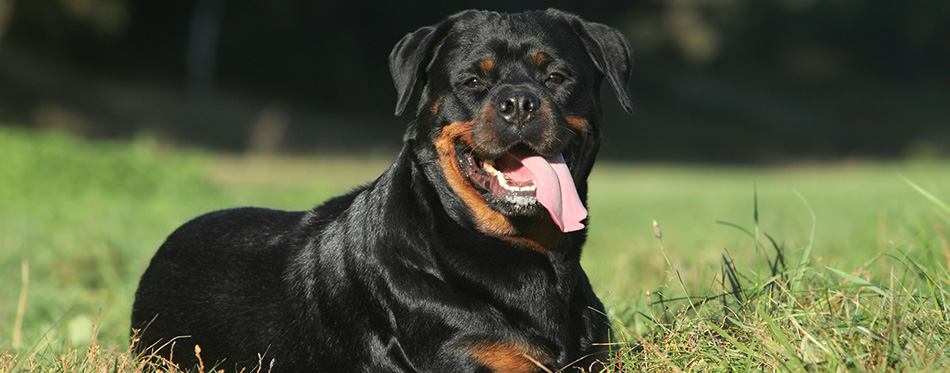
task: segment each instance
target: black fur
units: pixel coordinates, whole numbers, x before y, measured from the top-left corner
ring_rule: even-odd
[[[228,370],[253,369],[259,364],[276,372],[477,372],[500,368],[475,355],[509,358],[481,346],[528,346],[552,371],[574,363],[585,368],[605,355],[602,343],[609,342],[609,323],[578,261],[587,230],[556,234],[554,244],[539,249],[484,230],[484,225],[448,183],[449,173],[439,161],[436,143],[446,125],[471,121],[501,93],[517,88],[533,92],[548,104],[554,120],[524,126],[522,138],[508,141],[497,127],[475,127],[475,131],[491,131],[492,143],[473,146],[480,156],[522,145],[546,156],[561,152],[573,154],[572,173],[581,198],[586,204],[587,180],[601,138],[600,85],[605,76],[626,110],[632,110],[626,86],[631,66],[629,47],[618,31],[554,10],[516,14],[467,11],[405,36],[390,54],[390,67],[398,93],[396,114],[403,112],[416,85],[422,88],[417,112],[407,131],[404,147],[391,167],[372,183],[303,213],[251,208],[218,211],[194,219],[172,233],[153,258],[140,283],[132,313],[132,327],[142,333],[136,349],[168,357],[174,343],[174,361],[185,367],[197,365],[194,344],[200,345],[203,364]],[[537,208],[505,213],[519,231],[551,222]],[[562,122],[569,116],[586,120],[586,133],[567,129]],[[538,67],[523,56],[538,51],[545,52],[547,66]],[[495,64],[491,74],[473,70],[480,59],[491,59]],[[557,141],[531,140],[531,133],[546,130],[557,135]],[[561,85],[545,80],[552,68],[568,77]],[[486,87],[483,91],[464,85],[468,78],[477,76]]]

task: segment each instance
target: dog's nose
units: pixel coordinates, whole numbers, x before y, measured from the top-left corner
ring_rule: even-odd
[[[526,122],[536,111],[540,109],[541,104],[539,99],[532,93],[525,91],[515,91],[502,95],[496,102],[496,108],[501,117],[510,124],[520,124]]]

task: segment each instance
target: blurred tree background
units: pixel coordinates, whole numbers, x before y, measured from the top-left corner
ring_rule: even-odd
[[[408,3],[389,1],[346,2],[315,0],[0,0],[0,123],[65,130],[86,136],[125,138],[145,134],[171,145],[200,146],[232,151],[387,153],[397,150],[407,117],[393,118],[395,91],[388,74],[387,57],[393,45],[405,34],[465,8],[511,11],[556,7],[617,28],[627,35],[634,49],[634,116],[624,116],[609,91],[603,94],[607,119],[604,155],[617,159],[738,163],[865,158],[945,157],[950,150],[950,1],[785,0],[509,1],[450,2],[426,0]]]

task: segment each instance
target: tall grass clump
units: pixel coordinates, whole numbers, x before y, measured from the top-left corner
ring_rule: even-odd
[[[682,296],[669,297],[660,292],[646,293],[648,309],[627,309],[615,328],[617,342],[613,345],[617,358],[608,370],[612,372],[648,371],[947,371],[950,367],[950,316],[947,312],[950,282],[950,248],[943,228],[950,220],[935,223],[931,232],[905,243],[893,243],[888,250],[873,257],[859,267],[848,270],[824,266],[810,257],[816,225],[814,217],[808,244],[790,249],[760,228],[756,202],[751,229],[730,222],[723,224],[739,229],[754,240],[754,268],[738,268],[731,253],[722,254],[720,273],[704,288],[689,289],[682,281],[677,268],[669,261],[670,283],[668,289],[679,288]],[[907,182],[933,202],[946,216],[950,216],[950,207],[908,180]],[[661,231],[654,221],[657,244],[665,257]],[[637,333],[628,325],[644,323],[648,332]]]
[[[136,373],[161,371],[171,373],[178,373],[178,370],[164,366],[157,362],[141,359],[131,352],[131,348],[107,347],[100,345],[98,338],[98,325],[93,324],[93,339],[88,346],[80,347],[75,347],[68,343],[58,346],[36,343],[30,348],[15,354],[10,351],[0,351],[0,372],[62,372],[66,373],[109,372],[127,372]]]
[[[135,352],[135,346],[140,342],[134,334],[125,346],[102,346],[98,339],[99,325],[92,323],[92,341],[88,346],[75,347],[69,343],[59,346],[38,343],[24,353],[16,355],[8,351],[0,351],[0,372],[52,372],[75,373],[146,373],[159,372],[163,373],[206,372],[226,372],[213,365],[206,366],[201,357],[201,348],[196,346],[194,353],[199,361],[199,366],[184,368],[164,357],[156,355],[147,355]],[[253,369],[242,369],[239,373],[255,373],[270,372],[273,366],[266,366],[263,362]]]

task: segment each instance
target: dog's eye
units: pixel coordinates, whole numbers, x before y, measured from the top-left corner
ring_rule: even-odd
[[[470,78],[464,83],[467,87],[472,88],[481,88],[484,86],[482,82],[477,78]]]
[[[552,73],[547,77],[547,81],[556,84],[561,84],[566,80],[565,76],[559,73]]]

